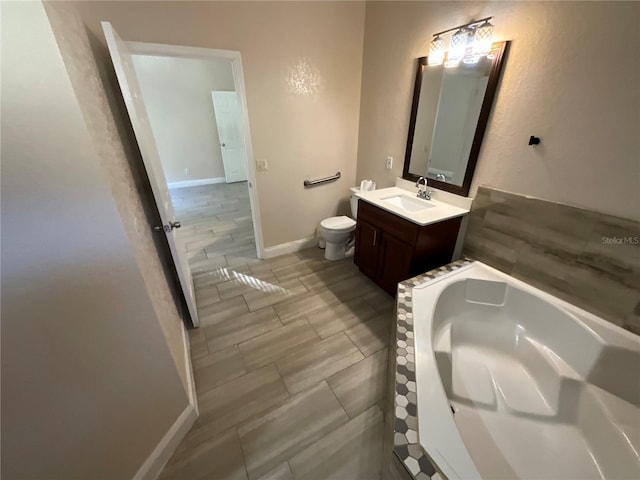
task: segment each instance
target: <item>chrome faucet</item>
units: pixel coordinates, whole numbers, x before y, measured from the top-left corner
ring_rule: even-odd
[[[440,173],[436,175],[436,180],[444,182],[446,181],[446,177],[445,175]]]
[[[427,184],[427,179],[424,177],[420,177],[416,183],[416,187],[418,187],[418,191],[417,195],[418,197],[423,199],[430,200],[431,198],[431,191],[428,189]],[[424,190],[422,187],[421,182],[424,181]]]

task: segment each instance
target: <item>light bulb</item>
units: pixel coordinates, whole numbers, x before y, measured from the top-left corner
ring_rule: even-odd
[[[451,38],[451,43],[447,62],[449,66],[453,66],[461,61],[464,56],[467,45],[468,39],[468,34],[464,29],[460,29],[454,33]]]
[[[473,53],[477,56],[485,56],[489,54],[491,50],[493,35],[493,26],[487,19],[483,24],[476,28],[474,38]]]
[[[443,64],[445,54],[444,49],[444,40],[440,36],[436,36],[430,43],[430,51],[428,57],[428,66],[435,66]]]

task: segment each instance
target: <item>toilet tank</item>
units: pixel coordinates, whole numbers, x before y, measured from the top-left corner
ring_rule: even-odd
[[[355,194],[360,191],[360,187],[351,187],[350,190],[350,201],[352,217],[354,219],[358,218],[357,217],[357,209],[358,199]]]

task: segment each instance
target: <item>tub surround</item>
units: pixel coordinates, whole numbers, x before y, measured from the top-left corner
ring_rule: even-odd
[[[387,422],[385,428],[385,457],[383,461],[383,480],[391,479],[396,480],[426,479],[439,480],[445,476],[438,469],[430,456],[421,446],[425,441],[419,441],[418,436],[419,427],[417,390],[419,390],[416,377],[416,349],[415,344],[414,315],[419,315],[416,294],[421,291],[413,288],[442,276],[471,266],[472,260],[464,259],[402,282],[398,286],[396,330],[391,339],[396,345],[395,355],[389,355],[389,389],[393,388],[394,402],[389,402],[387,409]],[[595,318],[573,306],[565,305],[565,308],[586,323],[588,332],[594,329],[599,337],[609,342],[610,327],[601,319]],[[598,378],[598,372],[591,372],[588,377],[597,384],[608,381],[601,374]],[[623,385],[615,388],[627,392],[623,397],[636,394]],[[632,335],[626,334],[628,338],[627,343],[636,343]],[[439,453],[435,453],[433,459],[438,458],[443,461]],[[562,305],[562,300],[552,299]],[[539,292],[543,299],[546,294]],[[605,390],[613,388],[610,384]],[[432,420],[429,425],[436,424]]]
[[[640,222],[593,211],[484,187],[480,187],[471,209],[463,254],[485,263],[499,270],[640,335],[640,234]]]
[[[441,480],[441,476],[419,443],[418,434],[417,395],[415,359],[413,306],[412,299],[413,287],[461,268],[472,263],[467,259],[462,259],[409,279],[398,284],[397,305],[397,320],[396,329],[389,345],[396,345],[395,356],[389,352],[389,378],[394,380],[389,382],[393,389],[394,401],[389,401],[386,416],[384,450],[387,454],[383,460],[382,480],[428,480]],[[390,454],[391,450],[396,455]]]

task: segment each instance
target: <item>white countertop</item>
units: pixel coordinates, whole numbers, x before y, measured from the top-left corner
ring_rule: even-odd
[[[469,213],[469,209],[458,207],[432,197],[432,200],[419,200],[433,205],[433,207],[417,211],[410,211],[398,206],[393,205],[382,200],[396,196],[405,196],[417,199],[416,193],[397,187],[384,188],[384,189],[369,191],[361,191],[355,194],[360,199],[399,216],[419,225],[428,225],[452,218],[465,215]]]

